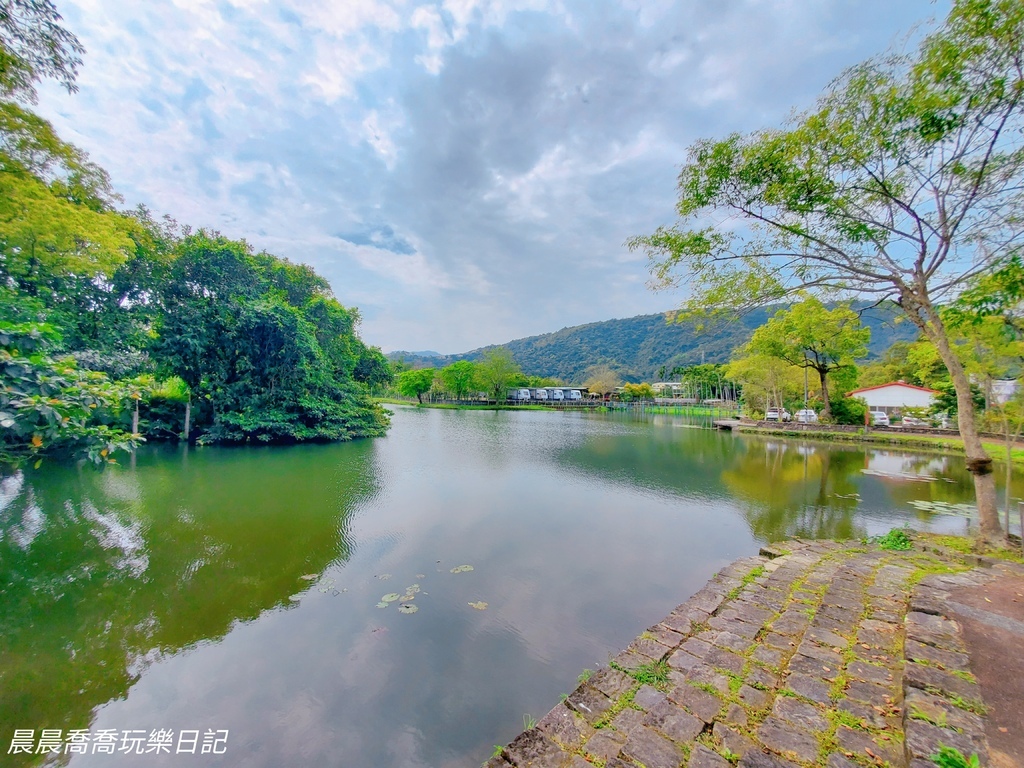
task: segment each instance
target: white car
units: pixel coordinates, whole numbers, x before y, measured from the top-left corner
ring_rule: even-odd
[[[929,422],[923,419],[911,416],[904,416],[902,419],[902,427],[928,427],[930,426]]]
[[[871,421],[873,426],[890,426],[890,421],[888,416],[885,412],[879,411],[870,411]]]
[[[787,422],[792,419],[792,415],[785,409],[771,408],[767,410],[765,417],[765,421],[783,421]]]
[[[813,409],[803,409],[796,412],[795,417],[795,421],[798,423],[819,423],[818,415]]]

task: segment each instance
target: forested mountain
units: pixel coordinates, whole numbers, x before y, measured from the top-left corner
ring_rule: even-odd
[[[713,326],[697,332],[692,323],[670,323],[665,313],[610,320],[567,328],[551,333],[514,340],[503,344],[527,374],[555,377],[567,382],[579,383],[590,366],[606,364],[619,371],[627,381],[651,381],[666,378],[674,367],[704,362],[725,363],[733,350],[748,341],[754,329],[763,324],[780,306],[750,312],[734,322]],[[917,331],[908,323],[895,321],[901,312],[893,305],[872,306],[867,304],[856,304],[865,325],[871,328],[870,356],[876,357],[897,340],[916,339]],[[415,366],[443,366],[460,359],[477,360],[491,346],[456,355],[440,356],[424,356],[406,352],[393,352],[387,356],[393,360],[402,359]]]

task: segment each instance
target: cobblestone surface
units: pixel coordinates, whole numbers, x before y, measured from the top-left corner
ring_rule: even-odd
[[[615,768],[782,768],[790,766],[840,768],[879,766],[934,768],[930,759],[941,743],[978,756],[983,767],[989,764],[981,692],[972,674],[959,624],[942,613],[949,590],[988,579],[982,568],[972,570],[951,555],[924,551],[894,553],[845,543],[792,541],[763,548],[760,557],[740,559],[714,576],[700,591],[634,640],[603,669],[593,674],[537,724],[485,764],[490,768],[559,768],[593,765]]]

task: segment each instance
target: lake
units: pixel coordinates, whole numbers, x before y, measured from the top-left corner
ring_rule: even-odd
[[[973,485],[958,457],[713,432],[682,416],[416,409],[397,407],[388,437],[349,444],[228,449],[149,446],[114,468],[48,466],[7,476],[0,481],[0,743],[8,765],[32,765],[44,758],[7,754],[15,729],[87,729],[96,742],[65,758],[76,768],[128,765],[276,766],[300,764],[362,768],[475,766],[574,688],[583,668],[597,668],[734,558],[755,554],[761,543],[790,536],[861,538],[901,525],[961,533],[968,523],[956,506],[973,498]],[[96,752],[103,733],[118,740],[114,755]]]

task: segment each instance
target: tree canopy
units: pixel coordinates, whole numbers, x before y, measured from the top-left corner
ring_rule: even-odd
[[[764,325],[755,331],[749,344],[750,351],[757,354],[778,358],[795,367],[813,370],[818,374],[824,417],[831,417],[828,375],[837,370],[851,367],[856,359],[866,355],[871,330],[861,326],[859,316],[847,306],[839,306],[830,310],[814,297],[808,297],[803,301],[777,313]]]

